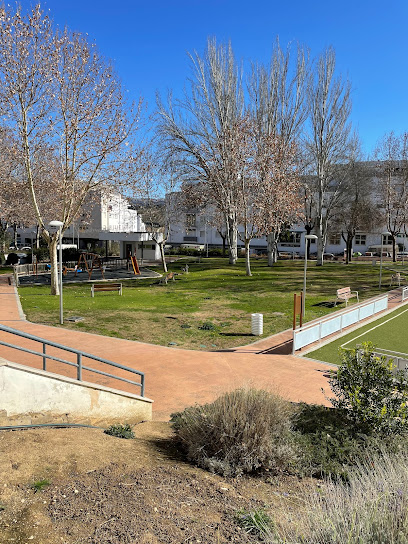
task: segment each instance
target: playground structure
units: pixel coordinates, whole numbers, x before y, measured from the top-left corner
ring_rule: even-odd
[[[102,263],[100,256],[96,254],[92,253],[81,253],[77,264],[74,270],[76,276],[79,269],[81,269],[81,265],[83,262],[83,267],[88,272],[89,280],[91,280],[92,274],[94,269],[99,269],[104,280],[104,272],[105,268]]]
[[[140,275],[140,271],[137,260],[135,256],[130,256],[131,261],[133,269],[135,275]]]

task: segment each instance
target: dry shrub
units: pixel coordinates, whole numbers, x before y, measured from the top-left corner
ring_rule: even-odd
[[[291,430],[291,417],[293,409],[289,402],[276,395],[263,390],[242,388],[224,394],[212,403],[200,406],[189,407],[182,412],[172,415],[172,424],[190,460],[202,467],[225,476],[230,476],[262,470],[272,470],[276,471],[287,469],[296,459]]]
[[[371,456],[350,471],[348,481],[328,480],[318,493],[310,493],[303,496],[304,506],[301,512],[287,509],[286,514],[281,514],[279,520],[279,536],[264,540],[269,543],[292,544],[301,542],[307,544],[408,544],[408,462],[403,453],[391,454],[383,451],[380,456]]]

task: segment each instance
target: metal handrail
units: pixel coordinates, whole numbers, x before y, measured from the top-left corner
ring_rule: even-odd
[[[1,331],[34,341],[42,343],[42,352],[36,351],[26,348],[5,342],[0,340],[0,345],[42,357],[43,363],[43,370],[46,371],[47,359],[63,363],[77,368],[77,380],[82,382],[82,371],[84,370],[92,372],[137,386],[141,388],[140,396],[144,397],[145,381],[145,376],[143,372],[131,368],[82,351],[23,332],[0,324],[0,331]],[[88,358],[140,376],[140,382],[133,381],[122,377],[83,365],[82,358]],[[77,358],[77,362],[75,363],[47,353],[46,346],[52,347],[76,354]]]

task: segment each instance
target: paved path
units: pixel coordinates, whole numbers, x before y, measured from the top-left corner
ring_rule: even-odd
[[[330,392],[327,380],[331,366],[321,363],[288,355],[291,349],[290,343],[291,331],[284,332],[251,345],[219,352],[190,351],[97,335],[55,327],[31,323],[20,316],[15,286],[8,285],[8,278],[0,275],[0,322],[4,325],[102,357],[142,371],[146,374],[146,396],[153,399],[153,417],[157,420],[167,420],[171,413],[194,403],[210,402],[222,392],[247,384],[274,390],[293,401],[303,401],[311,403],[326,403],[321,387]],[[19,363],[41,368],[42,359],[0,345],[0,356]],[[84,373],[83,379],[130,391],[124,383],[93,374],[90,376]],[[74,377],[75,369],[59,363],[50,362],[47,370]],[[41,351],[32,341],[14,337],[1,333],[0,339]]]

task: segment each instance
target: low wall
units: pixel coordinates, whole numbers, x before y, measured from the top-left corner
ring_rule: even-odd
[[[302,348],[334,333],[340,332],[345,328],[387,309],[388,305],[388,293],[362,303],[353,305],[341,311],[312,322],[306,324],[302,327],[293,331],[293,353]]]
[[[81,423],[105,426],[115,423],[136,423],[152,419],[152,400],[147,398],[87,382],[79,382],[73,379],[17,364],[0,358],[0,426],[48,423]]]

